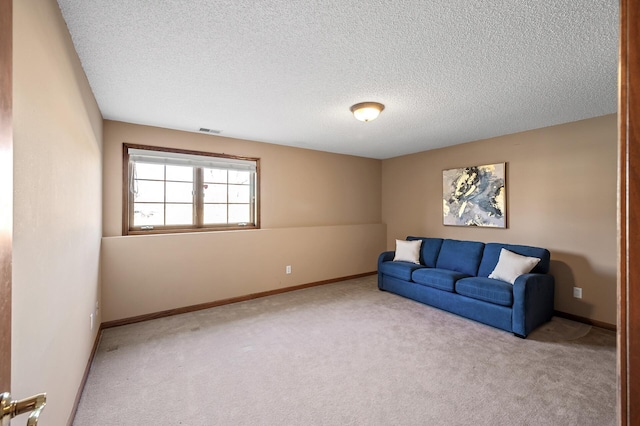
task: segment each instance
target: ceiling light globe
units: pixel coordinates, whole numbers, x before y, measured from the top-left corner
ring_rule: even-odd
[[[350,109],[356,119],[364,122],[368,122],[376,119],[384,108],[383,104],[375,102],[364,102],[353,105]]]

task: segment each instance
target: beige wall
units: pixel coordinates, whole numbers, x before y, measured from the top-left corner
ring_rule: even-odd
[[[253,231],[240,231],[104,238],[102,248],[104,322],[148,313],[224,299],[368,272],[376,271],[376,259],[384,246],[385,228],[382,224],[353,225],[265,229]],[[292,275],[285,274],[285,265],[292,265]]]
[[[101,232],[101,157],[102,119],[73,46],[57,4],[54,0],[22,0],[14,2],[14,210],[14,238],[12,320],[12,396],[22,398],[40,392],[47,392],[48,402],[41,418],[43,424],[62,425],[67,423],[98,328],[90,329],[90,316],[99,297],[99,256]],[[23,417],[11,423],[24,424],[27,420]]]
[[[545,247],[552,252],[552,272],[556,278],[556,310],[612,324],[616,324],[616,212],[617,132],[616,115],[602,117],[449,147],[383,161],[383,222],[387,224],[387,248],[392,249],[396,238],[402,239],[410,235],[515,243]],[[508,228],[504,230],[484,228],[445,227],[442,223],[442,169],[496,163],[507,162],[507,188]],[[583,299],[572,298],[573,286],[583,287]]]
[[[381,161],[370,159],[209,135],[185,132],[105,120],[104,129],[104,237],[122,235],[122,142],[178,148],[260,158],[260,174],[261,228],[275,228],[377,223],[381,222]]]
[[[381,161],[275,145],[110,121],[104,121],[104,229],[102,267],[102,289],[105,321],[118,319],[302,284],[375,271],[378,254],[384,249],[386,229],[381,223]],[[122,142],[222,153],[260,158],[261,230],[121,237],[122,223]],[[293,274],[285,275],[285,265],[292,265]]]

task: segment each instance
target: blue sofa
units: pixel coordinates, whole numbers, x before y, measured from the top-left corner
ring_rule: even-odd
[[[551,319],[554,311],[554,277],[549,275],[550,253],[546,249],[528,246],[447,239],[414,237],[409,236],[408,241],[422,240],[418,264],[402,261],[393,261],[395,251],[382,252],[378,260],[378,286],[380,290],[387,291],[514,333],[518,337],[524,338],[535,328]],[[502,248],[524,256],[540,258],[540,262],[529,273],[518,276],[513,284],[488,277],[497,265]]]

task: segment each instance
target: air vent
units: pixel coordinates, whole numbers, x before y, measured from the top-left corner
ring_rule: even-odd
[[[204,128],[200,128],[199,131],[201,132],[213,134],[219,134],[223,131],[220,130]]]

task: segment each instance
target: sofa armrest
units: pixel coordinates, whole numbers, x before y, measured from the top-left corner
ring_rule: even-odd
[[[515,282],[513,288],[513,294],[514,300],[512,316],[512,323],[513,333],[525,337],[534,329],[552,318],[554,310],[554,293],[555,281],[553,275],[543,274],[525,274],[518,277]]]
[[[392,261],[395,256],[395,251],[387,251],[380,254],[378,260],[378,288],[381,290],[385,290],[383,289],[382,280],[382,274],[380,271],[380,267],[383,262]]]
[[[379,255],[378,262],[378,271],[380,266],[383,262],[384,262],[393,260],[395,256],[395,251],[385,251]]]

